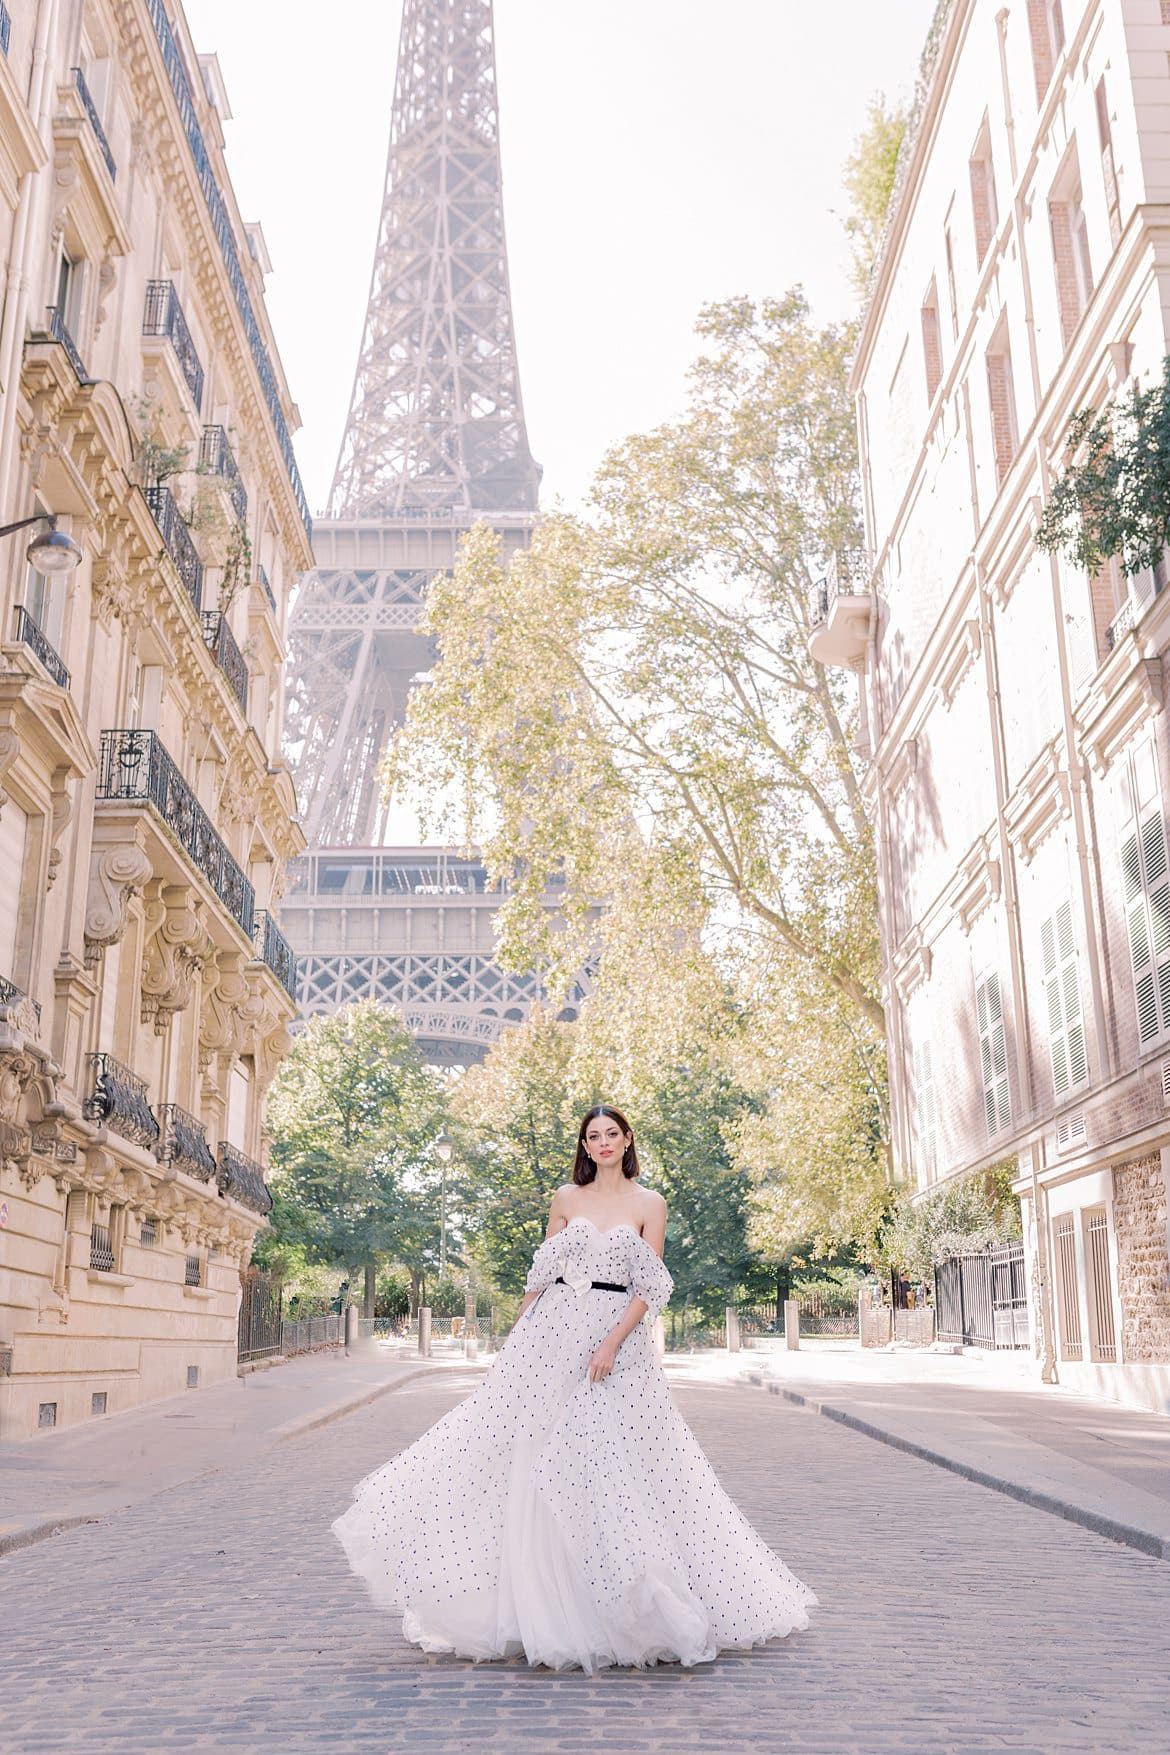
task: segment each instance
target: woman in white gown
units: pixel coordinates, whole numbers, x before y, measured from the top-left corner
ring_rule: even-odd
[[[552,1668],[709,1662],[721,1649],[742,1649],[807,1626],[814,1595],[776,1557],[729,1499],[670,1396],[645,1315],[658,1316],[673,1286],[661,1258],[667,1210],[660,1196],[635,1185],[638,1168],[632,1133],[619,1111],[599,1105],[581,1123],[573,1181],[553,1198],[547,1238],[536,1251],[518,1321],[479,1388],[404,1451],[359,1483],[350,1508],[331,1526],[379,1607],[402,1614],[404,1636],[427,1650],[487,1660],[520,1654]]]

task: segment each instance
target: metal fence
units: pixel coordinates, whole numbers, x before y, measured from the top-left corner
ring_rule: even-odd
[[[247,1268],[242,1274],[238,1337],[238,1359],[242,1363],[276,1355],[282,1353],[281,1290],[279,1282],[257,1268]]]
[[[934,1268],[936,1327],[938,1340],[992,1349],[1022,1349],[1029,1345],[1025,1266],[1022,1241],[1013,1241],[979,1253],[952,1258]]]
[[[284,1319],[281,1324],[280,1350],[286,1357],[310,1351],[322,1347],[344,1343],[344,1316],[336,1313],[297,1319]]]

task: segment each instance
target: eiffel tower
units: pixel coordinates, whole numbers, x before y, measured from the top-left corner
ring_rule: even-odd
[[[440,1065],[480,1059],[505,1025],[521,1021],[537,992],[536,980],[509,976],[495,966],[493,916],[500,900],[479,861],[443,849],[384,846],[388,822],[378,783],[379,756],[403,714],[412,680],[431,666],[436,654],[418,625],[429,580],[453,567],[460,535],[481,520],[498,530],[506,556],[527,545],[536,513],[540,471],[529,450],[520,392],[505,243],[491,0],[404,0],[385,187],[367,313],[347,422],[325,518],[314,521],[315,568],[303,581],[290,621],[288,744],[310,848],[293,869],[281,916],[301,962],[301,1011],[308,1016],[366,996],[397,1007],[428,1057]]]

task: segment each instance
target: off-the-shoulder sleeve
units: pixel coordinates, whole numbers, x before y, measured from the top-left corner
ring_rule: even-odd
[[[542,1290],[552,1284],[562,1272],[565,1246],[565,1230],[542,1242],[535,1253],[525,1285],[526,1292]]]
[[[632,1291],[646,1302],[651,1318],[656,1318],[666,1306],[673,1289],[673,1280],[663,1261],[644,1239],[638,1237],[632,1240],[629,1261]]]

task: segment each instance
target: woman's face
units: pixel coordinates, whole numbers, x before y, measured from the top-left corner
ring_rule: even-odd
[[[589,1155],[600,1168],[620,1164],[625,1150],[633,1136],[623,1133],[618,1124],[610,1117],[596,1117],[588,1123],[585,1138],[586,1149]]]

